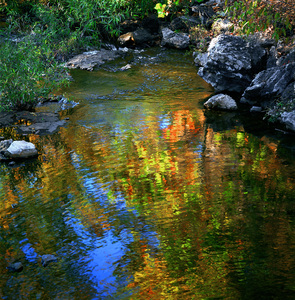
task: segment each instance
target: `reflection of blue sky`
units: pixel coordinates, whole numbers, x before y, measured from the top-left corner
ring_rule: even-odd
[[[83,275],[87,275],[92,282],[94,287],[101,296],[106,296],[115,293],[117,289],[117,280],[113,273],[116,267],[116,262],[120,260],[124,253],[124,244],[118,239],[114,239],[111,231],[105,232],[104,238],[92,238],[90,235],[77,218],[70,214],[67,214],[67,225],[71,227],[80,238],[79,248],[83,243],[87,251],[79,258],[78,264],[84,266],[81,272]],[[124,238],[124,242],[131,241],[132,237],[130,234],[126,234]]]
[[[22,250],[25,255],[26,259],[31,262],[36,262],[38,257],[38,256],[33,247],[30,243],[27,242],[29,241],[26,237],[24,240],[20,241],[20,246]]]
[[[162,130],[166,128],[171,125],[172,121],[171,123],[171,119],[169,115],[164,115],[160,117],[160,129],[162,129]]]
[[[152,231],[149,225],[143,224],[138,220],[139,216],[135,208],[127,207],[124,197],[120,192],[112,193],[112,199],[109,199],[108,195],[112,183],[102,183],[98,182],[97,173],[92,173],[89,168],[83,166],[82,159],[77,153],[71,152],[72,162],[80,176],[85,194],[89,202],[99,202],[100,206],[104,207],[104,211],[108,213],[108,222],[111,226],[108,230],[103,232],[103,236],[97,236],[82,224],[80,219],[75,216],[75,212],[68,211],[65,215],[65,222],[75,233],[79,237],[79,242],[76,247],[80,247],[75,250],[81,253],[78,263],[82,267],[81,273],[88,276],[97,292],[102,297],[110,297],[120,289],[126,287],[128,283],[127,279],[114,275],[114,273],[122,257],[129,251],[128,246],[134,241],[133,234],[135,229],[141,238],[147,240],[149,245],[153,247],[154,249],[158,247],[159,243],[156,232]],[[112,226],[112,221],[121,223],[119,234],[114,232],[117,229]],[[97,220],[102,216],[97,215]],[[138,232],[138,227],[141,227],[140,232]],[[129,260],[132,261],[132,253]]]

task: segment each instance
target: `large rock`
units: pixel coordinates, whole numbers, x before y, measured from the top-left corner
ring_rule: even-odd
[[[205,108],[209,109],[224,110],[237,110],[237,105],[234,99],[231,97],[227,95],[223,94],[219,94],[212,97],[207,101],[204,104]]]
[[[292,94],[292,84],[295,80],[295,63],[291,63],[286,65],[270,68],[259,73],[256,76],[249,87],[245,90],[242,96],[241,101],[243,103],[247,103],[251,105],[260,105],[263,107],[267,107],[269,103],[283,94],[290,89]],[[294,94],[294,87],[293,89],[293,96]],[[290,86],[287,90],[287,88],[290,84]]]
[[[15,141],[13,142],[12,142],[5,152],[5,155],[11,158],[27,158],[35,156],[39,153],[38,152],[35,147],[35,145],[29,142],[23,141]]]
[[[172,47],[170,48],[185,49],[189,47],[190,41],[189,35],[185,33],[177,33],[166,27],[162,29],[162,40],[161,45],[163,46]]]
[[[255,74],[262,70],[265,66],[266,51],[259,45],[251,42],[247,42],[240,37],[227,35],[220,35],[213,39],[210,44],[207,52],[200,60],[197,56],[196,60],[203,66],[199,70],[198,74],[206,81],[212,85],[216,91],[225,91],[241,93],[249,86]]]
[[[120,52],[111,50],[101,49],[102,50],[97,50],[93,51],[85,52],[74,57],[68,61],[65,65],[65,67],[72,69],[78,68],[83,69],[90,71],[92,71],[94,67],[99,66],[103,64],[108,61],[114,60],[120,56]]]

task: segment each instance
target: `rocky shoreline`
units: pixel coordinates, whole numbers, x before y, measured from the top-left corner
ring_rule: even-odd
[[[259,113],[268,122],[275,122],[288,131],[295,132],[295,36],[293,36],[293,44],[286,46],[260,33],[249,36],[239,36],[234,34],[234,24],[224,17],[216,19],[215,12],[221,9],[222,4],[210,1],[204,4],[192,6],[189,16],[178,17],[169,22],[161,20],[155,16],[146,18],[142,21],[125,21],[121,27],[123,32],[117,41],[117,45],[105,45],[104,49],[84,53],[69,60],[65,66],[69,68],[79,68],[91,71],[93,68],[101,66],[104,62],[114,59],[130,49],[134,49],[155,46],[174,48],[179,50],[198,49],[193,54],[198,74],[207,82],[211,84],[218,96],[208,100],[205,104],[206,109],[236,110],[242,107],[252,113]],[[235,103],[228,108],[227,101]]]
[[[120,25],[122,34],[118,39],[116,45],[104,44],[101,49],[89,51],[75,56],[67,61],[64,66],[69,69],[78,68],[91,71],[109,61],[125,55],[129,51],[155,46],[173,48],[185,51],[192,49],[198,49],[193,54],[196,70],[200,76],[214,88],[216,94],[203,105],[206,109],[229,110],[237,110],[242,107],[252,113],[258,113],[268,121],[278,122],[287,131],[295,131],[295,35],[292,43],[287,47],[276,41],[266,37],[261,32],[251,36],[239,36],[234,34],[234,24],[220,14],[218,19],[218,12],[222,10],[222,2],[210,1],[202,4],[192,6],[188,15],[175,18],[168,22],[153,16],[147,17],[142,20],[127,20]],[[59,114],[23,112],[19,113],[13,112],[11,113],[2,113],[0,120],[0,126],[4,127],[14,124],[19,132],[25,133],[50,134],[56,131],[60,126],[64,126],[67,121],[59,119]],[[123,71],[129,69],[132,65],[127,65],[120,70]],[[21,124],[19,120],[25,120],[26,124]]]

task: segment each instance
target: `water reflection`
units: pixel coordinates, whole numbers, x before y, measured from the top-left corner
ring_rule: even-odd
[[[294,299],[294,175],[294,153],[283,145],[280,136],[258,135],[245,128],[243,116],[230,113],[204,113],[201,101],[213,91],[197,76],[193,64],[183,62],[183,56],[176,52],[160,52],[140,53],[141,58],[134,57],[133,69],[123,72],[112,71],[127,61],[117,62],[103,70],[87,73],[79,71],[72,72],[75,82],[68,93],[82,104],[66,112],[70,118],[68,126],[52,136],[26,136],[27,140],[34,142],[41,153],[38,159],[18,164],[12,168],[4,164],[0,165],[0,240],[1,258],[0,297],[4,299],[228,299]],[[44,268],[41,264],[42,254],[55,254],[59,260]],[[21,261],[24,267],[21,273],[10,272],[7,267],[12,261]],[[5,132],[6,138],[14,134]]]

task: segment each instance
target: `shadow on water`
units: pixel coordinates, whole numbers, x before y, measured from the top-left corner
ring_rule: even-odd
[[[192,61],[179,52],[150,49],[111,63],[91,73],[77,70],[71,71],[74,82],[65,92],[69,98],[78,101],[80,105],[63,112],[63,117],[69,117],[68,125],[55,134],[46,136],[28,135],[25,139],[36,144],[40,154],[36,159],[11,166],[0,164],[0,271],[0,298],[5,299],[268,299],[295,299],[294,249],[295,241],[294,220],[295,216],[294,199],[294,137],[267,128],[256,118],[243,113],[209,112],[203,110],[203,101],[214,92],[197,74]],[[41,262],[43,254],[53,254],[58,259],[44,267]],[[15,273],[9,266],[16,262],[22,262],[23,270]],[[2,129],[4,137],[22,138],[15,133]],[[128,62],[132,68],[123,72],[118,70]]]

